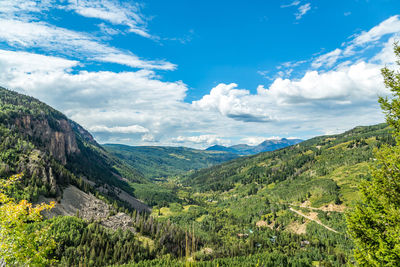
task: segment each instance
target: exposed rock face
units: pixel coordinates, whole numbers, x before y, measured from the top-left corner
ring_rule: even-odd
[[[70,186],[66,188],[65,187],[61,201],[51,210],[45,213],[47,217],[60,216],[72,216],[76,215],[88,221],[92,220],[101,222],[102,225],[115,230],[120,229],[135,231],[131,217],[124,213],[116,213],[113,207],[98,199],[91,194],[88,194],[80,190],[74,186]],[[38,202],[48,202],[53,200],[41,197]]]
[[[23,132],[33,138],[37,140],[48,150],[49,154],[59,161],[64,165],[67,163],[67,156],[76,153],[80,153],[77,143],[75,134],[69,122],[65,119],[55,120],[55,125],[50,126],[49,122],[50,121],[44,118],[40,120],[34,119],[28,115],[16,119],[15,123],[18,128]]]

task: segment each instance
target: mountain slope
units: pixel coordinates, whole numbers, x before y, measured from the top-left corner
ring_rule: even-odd
[[[89,133],[78,124],[70,120],[66,116],[47,105],[33,98],[0,88],[0,176],[6,177],[14,173],[24,172],[24,190],[20,192],[28,199],[35,200],[39,195],[60,197],[64,188],[69,185],[74,185],[85,191],[94,190],[106,195],[110,198],[118,201],[125,202],[128,206],[132,206],[133,201],[129,201],[125,196],[136,197],[151,204],[155,202],[173,198],[172,194],[152,183],[139,172],[111,155],[98,144]]]
[[[269,193],[288,200],[307,199],[311,193],[316,204],[320,198],[321,204],[326,203],[337,197],[350,200],[358,182],[367,177],[368,163],[373,160],[372,149],[384,143],[394,143],[388,128],[385,124],[365,127],[357,127],[342,134],[327,136],[316,137],[293,146],[276,151],[263,153],[252,156],[239,158],[223,164],[206,169],[202,169],[183,178],[184,183],[204,191],[212,190],[217,191],[224,191],[234,188],[237,183],[245,185],[251,184],[268,185],[274,189]],[[316,192],[318,187],[322,193]],[[322,195],[317,198],[317,194]]]
[[[142,173],[145,177],[154,179],[155,178],[165,177],[178,175],[190,171],[212,166],[238,157],[238,155],[226,152],[212,151],[205,151],[182,147],[168,147],[146,146],[132,146],[112,144],[106,144],[102,146],[110,153]]]
[[[192,237],[172,224],[156,223],[149,215],[150,209],[148,205],[178,200],[171,189],[163,188],[144,177],[137,171],[111,155],[100,146],[85,129],[59,112],[38,100],[0,87],[0,175],[3,180],[13,174],[22,173],[22,178],[5,193],[18,200],[24,199],[36,203],[52,201],[56,202],[55,208],[45,213],[47,219],[42,222],[27,222],[28,228],[45,227],[51,232],[52,237],[57,243],[57,248],[50,256],[56,258],[61,266],[106,266],[114,264],[153,258],[166,254],[176,257],[182,254],[185,238]]]
[[[281,138],[283,139],[270,140],[266,140],[258,145],[256,146],[250,146],[246,144],[240,144],[227,147],[219,145],[215,145],[210,147],[205,150],[207,151],[223,151],[233,153],[240,155],[248,155],[259,154],[257,153],[272,151],[283,148],[302,142],[304,140],[298,139],[291,139]]]

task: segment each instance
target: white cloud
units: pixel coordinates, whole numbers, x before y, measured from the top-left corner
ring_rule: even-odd
[[[298,66],[307,62],[307,60],[302,60],[298,61],[291,61],[282,63],[281,66],[276,67],[278,68],[284,67],[287,68],[293,68]]]
[[[114,25],[120,25],[127,26],[130,32],[132,32],[147,38],[154,38],[151,34],[148,33],[146,26],[145,17],[141,14],[140,10],[140,6],[137,4],[125,3],[121,3],[117,1],[101,0],[103,1],[95,0],[78,0],[80,1],[73,0],[69,0],[68,4],[65,8],[72,10],[78,14],[85,17],[94,18],[100,19],[108,22]]]
[[[60,9],[73,11],[75,13],[88,18],[96,18],[112,25],[125,26],[128,28],[127,32],[132,32],[146,38],[157,38],[156,36],[152,36],[148,31],[146,23],[147,18],[141,14],[140,5],[136,3],[121,2],[112,0],[66,0],[43,0],[39,1],[25,0],[2,0],[0,3],[0,17],[11,19],[10,18],[27,21],[38,18],[38,15],[53,9]],[[110,32],[112,29],[108,27]]]
[[[300,3],[300,1],[296,0],[290,3],[285,5],[281,5],[281,8],[285,8],[299,5]]]
[[[101,23],[97,25],[103,33],[107,34],[108,35],[116,35],[121,33],[122,32],[117,29],[113,29],[115,28],[110,27],[104,23]]]
[[[179,137],[173,139],[174,142],[177,143],[187,143],[200,144],[207,145],[222,144],[224,143],[223,139],[219,137],[216,135],[201,135],[197,136],[177,136]]]
[[[156,79],[154,72],[150,71],[124,72],[119,73],[109,72],[90,72],[84,71],[74,74],[60,70],[43,72],[39,71],[33,73],[25,72],[27,73],[14,72],[12,67],[13,63],[8,62],[7,69],[1,74],[2,80],[7,80],[8,84],[13,88],[19,88],[28,90],[41,98],[56,104],[60,108],[67,111],[73,110],[76,108],[106,109],[111,108],[119,109],[130,108],[153,108],[161,107],[181,101],[185,97],[186,87],[182,82],[162,82]],[[157,103],[160,98],[164,100]],[[58,100],[63,98],[63,102]],[[84,114],[85,117],[90,114]],[[48,95],[51,90],[52,94]]]
[[[334,50],[328,53],[324,54],[320,56],[312,62],[312,67],[315,68],[319,68],[322,66],[331,67],[336,63],[340,56],[342,52],[342,50],[337,48],[337,49]]]
[[[305,3],[307,4],[302,5],[298,8],[298,12],[295,15],[296,19],[299,20],[310,10],[311,10],[311,4],[309,3]]]
[[[135,132],[144,130],[135,126],[126,128],[125,125],[139,125],[150,130],[149,134],[162,134],[167,130],[182,124],[192,128],[191,120],[195,121],[193,114],[188,118],[182,118],[181,114],[188,105],[183,103],[187,89],[186,85],[179,81],[175,82],[163,82],[159,80],[154,72],[149,70],[144,70],[133,72],[123,72],[117,73],[108,71],[96,72],[81,71],[77,73],[70,71],[80,63],[75,61],[29,53],[0,50],[0,85],[34,96],[62,111],[89,129],[111,133]]]
[[[380,66],[363,62],[361,62],[338,70],[334,70],[323,73],[315,71],[308,71],[300,80],[293,80],[277,78],[267,90],[258,92],[274,98],[280,103],[303,103],[311,100],[330,101],[340,101],[347,100],[351,102],[355,102],[367,99],[375,99],[378,94],[386,94],[387,92],[383,85],[383,81],[380,72]]]
[[[400,39],[400,30],[399,28],[399,32],[394,35],[384,44],[383,49],[372,58],[372,61],[384,65],[392,65],[397,59],[394,52],[393,48],[393,44]]]
[[[7,74],[9,77],[13,77],[9,75],[19,75],[29,73],[45,73],[59,71],[64,71],[69,72],[70,69],[78,65],[80,63],[77,61],[64,59],[59,57],[45,56],[42,55],[24,52],[17,52],[4,50],[0,50],[0,68],[3,72],[0,76]],[[3,79],[7,79],[4,76]]]
[[[242,142],[251,146],[255,146],[260,144],[266,140],[280,140],[281,138],[277,136],[267,137],[254,136],[252,137],[246,137],[241,139]]]
[[[138,133],[146,133],[150,131],[146,128],[142,126],[138,125],[123,126],[119,126],[109,127],[103,125],[101,126],[94,126],[89,128],[89,130],[96,133],[97,132],[117,133],[129,134]]]
[[[387,34],[395,33],[400,31],[400,25],[399,16],[397,16],[399,15],[393,16],[374,27],[367,32],[363,32],[354,39],[353,43],[356,45],[363,45],[363,44],[379,40],[381,37]]]
[[[347,47],[344,52],[345,55],[352,55],[355,53],[354,49],[358,47],[363,46],[375,42],[379,40],[384,36],[389,34],[398,33],[400,32],[400,24],[399,15],[395,15],[387,19],[379,24],[368,31],[364,31],[355,37],[350,43]]]
[[[241,142],[251,146],[256,146],[260,144],[265,141],[278,141],[282,139],[282,137],[278,136],[271,136],[267,137],[259,136],[253,136],[251,137],[246,137],[241,139]],[[296,137],[286,137],[286,139],[300,139],[302,138]]]
[[[0,41],[6,42],[11,46],[21,48],[32,48],[30,47],[40,48],[59,53],[60,54],[70,56],[75,56],[79,58],[87,58],[98,61],[109,62],[126,65],[131,67],[140,68],[172,70],[176,67],[174,64],[163,61],[146,61],[129,52],[125,52],[118,49],[96,41],[90,35],[69,30],[57,27],[41,22],[27,22],[16,20],[0,19]]]
[[[239,121],[277,124],[283,121],[300,120],[314,120],[313,114],[318,110],[328,115],[351,108],[355,109],[362,105],[368,105],[372,103],[376,103],[378,95],[387,95],[388,91],[383,85],[383,81],[380,72],[381,65],[363,62],[343,67],[338,69],[325,72],[309,71],[300,79],[286,79],[278,78],[267,88],[260,85],[257,89],[257,94],[250,94],[249,90],[237,89],[237,84],[220,84],[212,89],[209,94],[204,96],[199,100],[192,103],[194,107],[206,111],[216,111],[225,117]]]
[[[153,135],[148,133],[144,134],[141,138],[141,141],[146,143],[150,143],[157,142],[157,141]]]
[[[36,13],[41,13],[47,11],[52,5],[53,0],[43,0],[39,1],[29,0],[0,0],[0,17],[11,19],[12,18],[17,18],[20,20],[30,20],[36,18]]]
[[[367,125],[382,121],[382,114],[377,103],[377,97],[387,95],[389,91],[384,87],[380,71],[381,66],[373,63],[361,62],[326,72],[308,71],[301,79],[286,79],[278,78],[267,88],[260,85],[257,89],[257,94],[251,94],[248,90],[236,89],[236,84],[221,84],[211,90],[210,94],[197,101],[193,101],[193,106],[202,110],[218,112],[227,118],[243,122],[259,122],[251,126],[244,124],[242,128],[243,131],[249,130],[248,135],[252,136],[256,132],[272,133],[272,128],[276,129],[275,133],[289,135],[304,128],[313,127],[320,128],[322,132],[339,128],[351,127],[357,125]],[[261,139],[245,139],[250,143],[257,142]],[[270,120],[254,119],[243,119],[246,118],[260,118],[261,116]],[[232,116],[234,112],[243,116]],[[290,131],[284,132],[288,127],[292,127]]]
[[[218,111],[223,115],[233,119],[249,122],[253,122],[270,121],[272,118],[261,109],[254,106],[249,103],[248,98],[250,95],[249,90],[237,89],[236,90],[237,84],[233,83],[229,84],[225,84],[221,83],[215,87],[211,90],[209,95],[205,95],[199,100],[192,103],[194,107],[205,110],[214,110]]]

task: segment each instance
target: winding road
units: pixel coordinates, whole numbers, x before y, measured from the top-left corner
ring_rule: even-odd
[[[291,207],[289,209],[293,212],[294,212],[299,215],[307,219],[315,222],[320,225],[324,227],[328,230],[339,234],[339,232],[335,230],[324,224],[318,220],[312,218],[306,215],[301,212],[296,210]]]

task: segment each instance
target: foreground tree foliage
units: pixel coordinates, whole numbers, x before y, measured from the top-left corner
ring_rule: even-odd
[[[394,134],[396,138],[396,145],[391,147],[386,145],[381,147],[376,153],[376,163],[372,170],[372,174],[373,178],[371,182],[364,182],[361,187],[362,200],[347,217],[349,232],[355,243],[356,248],[354,252],[355,258],[360,265],[389,266],[398,266],[400,259],[400,146],[400,73],[386,67],[382,69],[382,73],[386,87],[390,89],[393,95],[391,98],[380,98],[379,101],[386,115],[387,123],[394,128]],[[395,53],[398,59],[397,66],[400,66],[400,46],[396,43],[394,46]]]
[[[38,224],[42,219],[41,211],[51,209],[56,203],[44,204],[34,206],[26,200],[22,200],[18,202],[4,193],[11,188],[13,184],[20,180],[22,175],[15,175],[8,179],[0,181],[0,258],[6,263],[10,265],[22,266],[40,266],[53,264],[55,261],[47,256],[54,250],[56,244],[54,240],[50,235],[48,227],[42,227]]]

